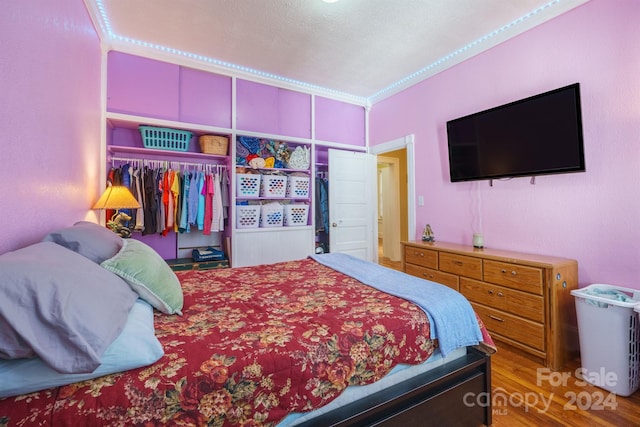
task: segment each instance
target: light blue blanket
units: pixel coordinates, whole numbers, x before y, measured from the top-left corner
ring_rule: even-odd
[[[476,345],[483,339],[474,311],[465,297],[451,288],[362,260],[347,254],[337,253],[328,254],[314,255],[310,257],[320,263],[384,292],[409,300],[423,309],[427,314],[431,322],[432,336],[438,338],[440,350],[444,356],[455,349],[463,346]]]

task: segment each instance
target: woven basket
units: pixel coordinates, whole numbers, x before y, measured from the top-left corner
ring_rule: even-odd
[[[218,155],[227,155],[228,144],[229,140],[228,137],[219,136],[213,135],[204,135],[199,137],[199,142],[202,153]]]

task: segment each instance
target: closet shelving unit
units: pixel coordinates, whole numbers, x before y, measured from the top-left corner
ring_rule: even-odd
[[[113,129],[117,128],[124,129],[128,129],[138,133],[138,126],[145,125],[168,128],[186,130],[193,132],[195,136],[194,139],[197,145],[197,137],[201,135],[210,134],[225,136],[230,138],[231,134],[231,130],[222,128],[206,126],[195,124],[171,121],[146,117],[107,112],[106,116],[108,128]],[[204,163],[229,164],[230,155],[219,155],[207,154],[196,151],[178,151],[148,148],[141,146],[133,146],[117,144],[112,139],[111,143],[107,147],[108,153],[120,155],[134,155],[162,160],[164,157],[168,160],[179,159],[188,159]]]
[[[231,133],[229,129],[158,119],[135,115],[107,112],[106,116],[107,136],[107,163],[110,168],[116,159],[121,163],[123,158],[132,160],[149,161],[153,162],[160,161],[169,164],[187,165],[197,168],[200,164],[204,168],[211,165],[218,167],[230,168],[230,159],[229,152],[225,155],[213,155],[199,152],[197,137],[201,135],[210,134],[230,137]],[[156,235],[136,236],[158,250],[164,258],[171,260],[190,257],[191,248],[205,246],[223,246],[225,238],[231,235],[227,225],[227,230],[206,235],[199,232],[180,233],[169,238]],[[149,148],[143,146],[138,126],[144,125],[192,131],[194,135],[188,151],[179,151]]]
[[[326,152],[328,147],[354,151],[365,151],[365,113],[362,107],[344,102],[303,92],[213,72],[199,63],[166,57],[169,61],[139,55],[139,51],[131,52],[111,50],[105,54],[106,77],[105,84],[104,144],[107,170],[111,165],[111,159],[120,158],[208,165],[225,165],[229,176],[229,214],[224,233],[219,233],[222,241],[230,240],[229,255],[233,266],[245,266],[298,259],[314,252],[315,242],[315,226],[314,221],[316,150]],[[275,169],[285,174],[304,173],[309,177],[309,197],[285,197],[279,200],[283,203],[304,203],[309,205],[306,225],[276,227],[236,228],[235,204],[244,200],[236,194],[236,140],[240,135],[284,142],[291,148],[304,146],[310,149],[310,164],[308,170]],[[196,135],[187,151],[158,150],[143,147],[138,125],[144,125],[191,131]],[[205,134],[229,137],[227,157],[200,153],[197,137]],[[176,251],[167,238],[154,236],[146,241],[166,259],[184,256]],[[258,199],[258,202],[278,200],[274,198]],[[266,174],[272,171],[264,169],[258,172]]]
[[[310,154],[309,169],[278,168],[263,168],[253,169],[249,166],[235,164],[235,172],[246,170],[266,176],[275,172],[287,176],[294,174],[304,174],[309,180],[309,186],[308,195],[304,197],[287,197],[285,193],[283,197],[247,196],[239,194],[235,177],[233,183],[234,199],[239,203],[260,203],[277,202],[282,204],[293,203],[304,203],[308,205],[307,220],[304,225],[263,227],[242,228],[235,226],[233,244],[240,250],[234,251],[234,266],[245,266],[300,258],[300,254],[308,254],[312,253],[314,241],[313,234],[313,205],[312,200],[313,196],[312,167],[311,163],[313,147],[311,140],[278,135],[249,132],[240,132],[234,140],[233,152],[235,157],[236,139],[239,135],[283,142],[292,150],[299,146],[308,147]]]

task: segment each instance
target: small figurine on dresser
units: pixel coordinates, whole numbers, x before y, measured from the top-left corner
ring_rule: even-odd
[[[424,229],[422,237],[422,241],[429,242],[435,242],[435,237],[430,225],[428,224],[427,224]]]

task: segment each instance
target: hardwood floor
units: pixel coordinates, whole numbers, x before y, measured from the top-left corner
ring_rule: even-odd
[[[623,427],[640,425],[640,390],[628,397],[617,396],[603,389],[582,382],[576,375],[576,370],[580,368],[579,360],[574,361],[568,366],[556,372],[549,371],[542,365],[509,346],[497,343],[499,350],[492,358],[493,426],[497,427],[530,426],[610,426]]]
[[[379,238],[378,245],[378,264],[386,267],[400,271],[402,270],[402,261],[392,261],[387,257],[383,256],[382,244],[382,240]]]
[[[628,397],[618,396],[598,387],[583,382],[575,375],[580,366],[579,360],[575,360],[561,370],[554,372],[547,369],[542,364],[510,346],[497,342],[498,352],[492,356],[492,395],[493,405],[492,418],[494,427],[541,426],[600,426],[623,427],[640,426],[640,390]],[[379,252],[379,264],[400,271],[402,267],[401,262],[393,262],[382,256],[381,246]]]

